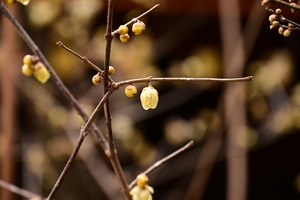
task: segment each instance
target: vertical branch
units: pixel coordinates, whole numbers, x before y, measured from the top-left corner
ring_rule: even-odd
[[[1,93],[0,98],[1,106],[0,104],[1,118],[0,116],[1,121],[0,125],[1,129],[0,140],[1,153],[0,168],[0,178],[7,182],[13,183],[14,177],[14,165],[15,161],[14,160],[15,150],[14,145],[16,117],[15,118],[16,106],[16,94],[14,85],[12,80],[16,79],[16,71],[18,64],[17,60],[19,55],[16,52],[16,35],[9,21],[2,17],[1,24],[1,38],[0,57],[1,55],[0,64],[0,79]],[[4,199],[8,200],[13,199],[12,191],[1,189],[0,199]],[[12,12],[16,12],[15,8]]]
[[[247,192],[247,152],[245,147],[238,145],[236,139],[242,127],[246,127],[246,120],[244,96],[244,83],[239,84],[227,84],[225,88],[223,97],[224,103],[224,110],[225,126],[227,126],[227,147],[226,151],[227,165],[227,200],[245,200]],[[239,4],[237,0],[232,0],[226,1],[219,0],[220,21],[223,46],[223,55],[225,72],[225,76],[230,76],[241,75],[243,72],[246,56],[244,39],[242,35],[240,23],[241,24],[239,13]],[[235,39],[239,37],[239,41]]]
[[[203,169],[197,171],[193,177],[189,189],[186,194],[186,199],[201,199],[203,195],[206,185],[214,163],[216,159],[222,140],[222,127],[218,126],[216,127],[210,132],[201,152],[200,151],[199,159],[197,164],[197,168],[201,168],[201,166],[208,166]],[[243,43],[245,47],[244,51],[244,58],[237,60],[241,67],[245,64],[245,60],[248,58],[251,51],[258,35],[259,31],[264,19],[265,12],[260,6],[260,0],[256,0],[253,4],[252,8],[245,27],[244,34],[239,37],[237,44],[231,58],[228,60],[232,60],[229,62],[232,63],[233,57],[237,51],[240,51]],[[221,110],[224,98],[221,98],[218,106],[218,110]],[[224,124],[228,123],[225,120]],[[216,120],[214,116],[213,120],[215,120]],[[214,123],[212,120],[212,125]],[[227,67],[231,67],[226,65]]]
[[[108,98],[106,102],[104,105],[104,112],[106,120],[106,130],[109,146],[109,151],[105,153],[107,154],[111,162],[117,177],[121,183],[122,191],[126,199],[131,199],[129,192],[128,184],[126,180],[122,169],[118,159],[113,136],[112,132],[111,117],[110,109],[109,104],[109,100]],[[105,36],[106,42],[105,56],[104,63],[104,76],[103,80],[104,86],[104,94],[106,94],[109,90],[109,72],[108,74],[110,60],[111,48],[111,44],[113,39],[112,30],[113,10],[114,0],[108,0],[108,6],[107,21],[106,32]]]

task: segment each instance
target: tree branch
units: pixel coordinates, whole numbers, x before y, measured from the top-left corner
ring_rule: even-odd
[[[158,161],[146,170],[147,171],[141,172],[144,174],[148,174],[156,169],[162,165],[166,162],[179,154],[183,152],[194,145],[194,141],[190,141],[190,142],[186,144],[186,145],[169,155],[162,159]],[[130,183],[129,187],[132,188],[136,182],[136,179]]]

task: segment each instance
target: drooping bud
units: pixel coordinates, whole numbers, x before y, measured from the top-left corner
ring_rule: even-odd
[[[284,28],[283,27],[279,27],[278,32],[278,33],[282,35],[284,31]]]
[[[155,109],[157,106],[159,98],[158,96],[158,92],[154,87],[150,86],[143,88],[140,98],[142,106],[145,110],[151,109]]]
[[[283,34],[285,37],[289,37],[291,33],[291,30],[290,29],[286,29],[283,33]]]
[[[269,17],[269,21],[272,22],[276,20],[277,18],[278,17],[274,14],[271,14]]]
[[[93,84],[98,85],[100,84],[102,79],[100,75],[98,74],[97,74],[93,76],[92,80]]]
[[[23,63],[29,66],[33,64],[34,60],[33,56],[31,55],[25,55],[23,58]]]
[[[113,66],[109,66],[108,74],[109,73],[111,75],[115,73],[115,68]]]
[[[125,89],[125,95],[128,97],[133,97],[137,94],[137,90],[136,86],[132,85],[128,85]]]
[[[140,21],[139,21],[135,23],[134,23],[132,27],[132,31],[135,35],[139,35],[145,30],[146,26],[144,22]]]
[[[121,36],[119,37],[121,42],[126,43],[130,38],[129,34],[127,33],[123,35],[119,35]]]
[[[144,174],[139,174],[136,179],[137,183],[138,186],[143,187],[147,185],[149,180],[148,176]]]
[[[26,64],[23,64],[22,69],[22,73],[26,76],[31,76],[33,73],[33,71],[31,67]]]
[[[25,6],[29,4],[30,0],[16,0]]]
[[[47,81],[50,77],[50,74],[44,65],[40,62],[38,62],[34,67],[33,74],[36,79],[43,84],[47,82]]]
[[[120,25],[118,29],[119,30],[117,30],[120,35],[124,35],[129,32],[127,31],[129,30],[127,26],[125,25]]]
[[[132,200],[152,200],[152,194],[154,193],[154,189],[150,186],[147,184],[149,179],[148,178],[145,174],[140,174],[139,176],[138,174],[136,181],[137,179],[137,186],[135,186],[130,192],[131,197],[132,195]]]

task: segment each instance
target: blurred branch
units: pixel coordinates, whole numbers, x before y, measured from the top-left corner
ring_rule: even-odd
[[[10,191],[20,195],[26,198],[31,198],[38,197],[42,199],[42,197],[41,196],[24,189],[18,187],[12,184],[6,182],[2,180],[0,180],[0,186]]]
[[[148,174],[156,169],[162,165],[166,162],[179,154],[183,152],[194,145],[194,141],[190,141],[190,142],[186,144],[186,145],[169,155],[162,159],[158,161],[146,170],[147,171],[142,172],[142,173],[147,175]],[[136,179],[130,183],[129,188],[132,188],[135,183],[136,183]]]
[[[289,3],[282,0],[268,0],[272,3],[276,3],[280,5],[282,5],[286,7],[300,11],[300,6],[295,3]]]
[[[14,183],[15,176],[16,172],[15,165],[15,160],[18,152],[15,147],[16,138],[17,120],[16,114],[17,110],[17,103],[18,99],[16,94],[16,90],[14,84],[12,84],[13,80],[16,79],[18,62],[17,61],[20,55],[17,51],[17,35],[14,31],[13,27],[6,18],[1,18],[0,49],[0,93],[0,125],[1,129],[0,136],[1,145],[0,156],[0,176],[4,181]],[[9,200],[13,199],[13,194],[6,190],[0,189],[0,199],[4,199]],[[12,12],[16,13],[16,8],[13,8]]]

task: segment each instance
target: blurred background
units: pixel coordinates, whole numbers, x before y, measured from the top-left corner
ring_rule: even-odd
[[[137,84],[138,94],[133,98],[126,98],[123,86],[111,96],[111,103],[113,131],[120,161],[129,182],[157,161],[177,150],[191,140],[195,142],[194,147],[175,157],[149,175],[149,183],[155,190],[153,199],[176,200],[200,200],[300,199],[300,183],[300,96],[299,55],[300,51],[299,32],[294,32],[287,38],[269,29],[268,12],[262,7],[260,0],[214,0],[210,1],[198,0],[124,0],[115,2],[113,23],[114,30],[159,2],[159,7],[141,19],[147,26],[146,31],[137,37],[130,32],[131,39],[125,44],[115,38],[112,45],[111,64],[117,70],[111,78],[116,81],[149,76],[186,77],[231,77],[254,76],[253,82],[235,83],[188,83],[172,82],[152,83],[159,93],[160,100],[156,109],[145,111],[140,104],[139,95],[145,84]],[[0,178],[19,187],[44,196],[48,195],[75,146],[83,122],[51,80],[43,85],[33,78],[22,76],[21,69],[23,56],[32,53],[7,20],[0,14],[0,113]],[[59,40],[103,69],[107,1],[101,0],[32,0],[26,8],[19,3],[9,7],[45,55],[63,81],[89,115],[103,96],[101,85],[96,86],[90,81],[96,72],[77,58],[54,44]],[[118,182],[108,161],[94,135],[90,134],[85,140],[78,156],[55,198],[76,200],[123,199]],[[271,5],[272,9],[281,8],[283,16],[295,21],[300,21],[300,15],[278,5]],[[0,189],[0,200],[17,200],[26,199],[5,189]],[[97,126],[105,134],[104,118],[102,114],[96,121]]]

